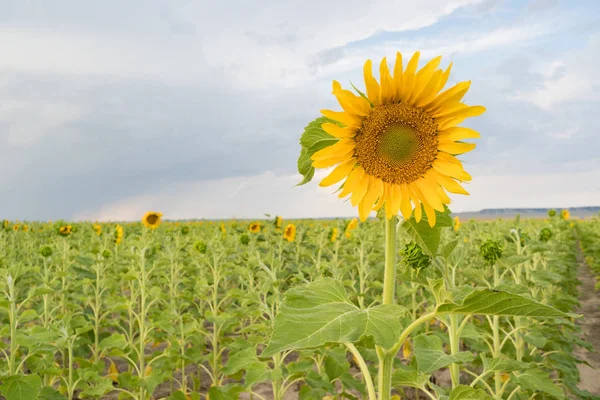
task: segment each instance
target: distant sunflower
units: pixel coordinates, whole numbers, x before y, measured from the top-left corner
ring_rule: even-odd
[[[296,232],[296,226],[293,224],[288,224],[285,229],[283,234],[284,238],[285,239],[289,242],[293,242],[295,240]]]
[[[124,235],[124,230],[122,226],[120,225],[116,225],[114,235],[114,242],[117,246],[118,245],[122,242]]]
[[[455,216],[454,220],[454,224],[453,228],[456,233],[459,229],[461,225],[461,224],[460,220],[458,216]]]
[[[62,236],[69,236],[72,232],[72,226],[70,225],[64,225],[66,226],[61,226],[59,229],[59,234]]]
[[[351,232],[358,227],[358,220],[355,218],[353,218],[353,219],[349,221],[344,231],[346,238],[350,239],[351,237]]]
[[[438,69],[441,57],[437,57],[427,63],[421,70],[417,71],[420,53],[416,51],[403,72],[402,55],[398,52],[392,74],[384,57],[380,65],[380,83],[374,78],[370,59],[364,65],[365,94],[356,95],[351,91],[343,90],[339,82],[333,81],[333,92],[342,108],[341,112],[322,110],[322,114],[332,121],[321,124],[322,130],[340,140],[312,155],[312,167],[327,168],[336,166],[327,177],[320,182],[320,186],[331,186],[345,179],[339,198],[350,196],[351,205],[357,206],[360,219],[364,222],[371,212],[385,207],[386,217],[391,218],[400,211],[406,220],[410,217],[413,209],[417,222],[422,218],[422,206],[432,227],[436,221],[435,210],[444,212],[444,205],[451,203],[447,193],[469,194],[458,182],[470,181],[471,177],[463,168],[462,163],[455,156],[473,150],[476,144],[462,142],[462,140],[480,137],[479,133],[469,128],[458,127],[466,118],[478,116],[486,110],[481,106],[469,106],[461,102],[470,85],[470,81],[460,83],[441,93],[449,78],[451,65],[446,70]]]
[[[10,222],[7,220],[3,220],[2,225],[2,226],[4,230],[9,230]]]
[[[337,239],[339,233],[339,229],[337,227],[333,227],[329,233],[328,238],[329,239],[331,243],[335,243]]]
[[[260,224],[255,222],[256,223],[252,223],[249,225],[249,229],[252,233],[256,233],[260,232],[261,228],[261,226]]]
[[[561,212],[561,218],[565,220],[568,220],[570,218],[570,214],[569,210],[565,209],[564,208]]]
[[[15,224],[15,226],[14,224],[12,228],[14,232],[19,231],[20,227],[20,225],[19,224]]]
[[[163,215],[163,213],[151,211],[146,213],[142,219],[142,222],[144,226],[151,229],[155,229],[162,223],[161,218]]]
[[[102,231],[102,226],[100,224],[96,223],[92,227],[94,231],[99,237],[101,235]]]
[[[224,223],[221,223],[220,228],[221,231],[223,235],[225,235],[227,231]]]
[[[276,216],[275,219],[275,226],[278,230],[279,229],[282,227],[282,221],[283,221],[281,216]]]

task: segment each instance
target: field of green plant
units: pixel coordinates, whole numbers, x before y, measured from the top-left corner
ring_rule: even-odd
[[[577,237],[599,273],[600,223],[596,220],[572,222],[558,216],[543,220],[452,221],[448,214],[438,213],[436,228],[430,228],[424,215],[422,222],[370,219],[363,223],[347,220],[168,222],[149,228],[139,223],[22,223],[5,221],[0,230],[0,393],[8,400],[105,398],[110,399],[380,399],[589,399],[593,396],[578,389],[578,359],[572,354],[575,346],[590,347],[581,339],[577,320]],[[384,231],[395,233],[397,262],[391,274],[385,267]],[[384,282],[392,281],[395,299],[390,305]],[[388,384],[392,393],[375,393]]]

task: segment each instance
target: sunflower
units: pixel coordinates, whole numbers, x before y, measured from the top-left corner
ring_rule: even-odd
[[[152,229],[156,229],[161,223],[161,218],[163,215],[163,213],[151,211],[146,213],[142,219],[142,222],[145,227]]]
[[[562,219],[566,220],[570,218],[570,214],[569,210],[565,209],[563,209],[560,214]]]
[[[458,216],[455,216],[454,220],[454,224],[453,228],[456,233],[459,229],[461,225],[461,224],[460,220]]]
[[[61,226],[59,229],[59,235],[64,236],[69,236],[72,232],[72,226],[70,225],[64,225],[66,226]]]
[[[116,225],[114,235],[114,242],[117,246],[118,245],[121,243],[124,236],[124,230],[122,226],[120,225]]]
[[[261,226],[259,223],[255,222],[249,225],[249,229],[252,233],[256,233],[260,232],[261,228]]]
[[[225,235],[227,231],[226,230],[225,224],[223,223],[221,223],[220,228],[221,231],[223,235]]]
[[[19,224],[15,224],[15,226],[14,224],[12,228],[14,232],[19,231],[20,227]]]
[[[351,219],[346,226],[345,231],[345,235],[349,240],[351,237],[351,232],[358,227],[358,220],[355,218]]]
[[[7,220],[3,220],[2,225],[2,226],[4,230],[9,230],[10,222]]]
[[[328,235],[328,238],[332,244],[336,242],[339,231],[340,230],[336,227],[335,227],[331,229]]]
[[[100,224],[96,223],[92,227],[94,231],[99,237],[101,235],[102,231],[102,226]]]
[[[385,207],[386,218],[391,218],[401,212],[405,219],[410,218],[413,208],[416,221],[420,221],[424,210],[432,227],[436,224],[435,210],[443,212],[450,199],[446,193],[469,194],[459,183],[470,181],[471,177],[463,168],[462,163],[455,156],[473,150],[476,145],[461,140],[481,137],[477,131],[457,126],[467,118],[481,115],[486,109],[481,106],[469,106],[461,102],[470,85],[470,81],[460,83],[440,93],[449,78],[451,64],[446,70],[438,69],[441,57],[436,57],[417,72],[420,53],[416,51],[403,71],[402,55],[398,52],[392,75],[385,57],[380,64],[380,83],[372,75],[372,64],[369,59],[364,66],[366,93],[357,95],[342,88],[339,82],[333,80],[333,92],[342,108],[341,112],[326,110],[320,111],[329,120],[320,126],[323,130],[338,140],[333,144],[314,153],[311,157],[313,168],[326,168],[337,166],[319,184],[324,187],[333,185],[345,179],[339,198],[350,196],[351,205],[357,206],[360,219],[364,222],[371,212]]]
[[[281,216],[276,216],[275,219],[274,223],[276,228],[279,229],[282,227],[282,221],[283,221]]]
[[[295,240],[296,232],[296,226],[293,224],[288,224],[285,229],[283,234],[284,238],[285,239],[289,242],[293,242]]]

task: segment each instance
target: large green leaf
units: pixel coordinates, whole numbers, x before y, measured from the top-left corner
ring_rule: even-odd
[[[393,374],[392,378],[392,382],[393,386],[398,387],[408,387],[421,388],[425,387],[428,383],[430,379],[430,375],[420,372],[415,369],[408,366],[401,365],[396,368]]]
[[[303,179],[297,186],[303,185],[311,181],[314,175],[315,170],[312,166],[311,156],[318,151],[336,143],[339,139],[330,135],[321,128],[322,123],[337,123],[337,122],[325,117],[321,117],[309,123],[305,128],[302,137],[301,135],[300,143],[302,147],[298,161],[298,171],[303,177]]]
[[[518,375],[517,382],[523,389],[528,390],[534,393],[539,392],[548,394],[558,399],[565,399],[565,395],[563,389],[555,384],[554,383],[547,373],[538,368],[534,368],[524,372],[523,374]]]
[[[38,398],[42,385],[41,378],[37,375],[33,374],[31,375],[19,375],[11,376],[3,380],[2,384],[0,386],[0,393],[8,400],[33,400]]]
[[[414,340],[414,352],[418,367],[418,371],[426,373],[431,373],[454,363],[468,362],[473,360],[474,356],[469,352],[460,352],[453,355],[446,354],[443,350],[443,346],[442,341],[439,337],[431,335],[425,335],[423,334],[418,336]]]
[[[436,257],[441,237],[441,227],[452,227],[452,220],[450,216],[450,211],[447,207],[443,213],[436,211],[436,225],[430,228],[428,219],[424,211],[422,213],[422,219],[417,223],[414,215],[409,219],[404,221],[402,226],[413,239],[422,249],[426,253],[432,258]]]
[[[504,372],[509,372],[531,368],[533,368],[535,364],[510,359],[506,358],[494,358],[488,359],[482,352],[481,357],[484,367],[484,371],[489,372],[501,371]]]
[[[328,343],[336,343],[355,342],[364,337],[373,337],[375,343],[385,348],[390,348],[395,344],[401,332],[400,318],[405,315],[406,309],[397,305],[380,305],[365,309],[361,309],[351,302],[341,283],[332,279],[325,279],[289,290],[286,294],[279,314],[275,320],[273,333],[270,341],[260,357],[271,356],[282,350],[312,348],[322,346]]]
[[[477,289],[467,296],[461,302],[445,304],[441,305],[438,309],[438,313],[477,314],[514,316],[549,317],[569,317],[569,315],[549,306],[523,296],[507,292],[488,289]]]
[[[451,392],[448,400],[492,400],[494,399],[484,391],[480,389],[475,389],[469,386],[460,385],[454,388]]]

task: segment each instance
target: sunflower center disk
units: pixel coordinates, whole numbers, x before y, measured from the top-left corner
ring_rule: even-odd
[[[152,214],[147,217],[147,222],[152,225],[156,224],[156,221],[157,223],[159,217],[157,215],[153,214]]]
[[[385,182],[398,184],[414,182],[420,178],[431,168],[438,152],[437,125],[429,115],[420,109],[402,104],[389,104],[374,108],[370,115],[366,117],[361,128],[357,134],[355,155],[359,164],[363,167],[368,174],[380,178]]]

